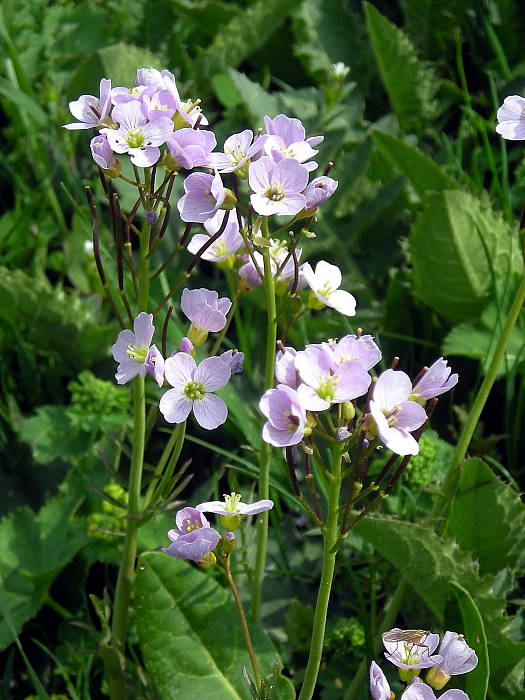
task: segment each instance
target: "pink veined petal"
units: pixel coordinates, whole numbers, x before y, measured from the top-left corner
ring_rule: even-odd
[[[267,511],[273,508],[274,504],[273,500],[267,499],[262,499],[262,500],[249,504],[239,503],[239,510],[242,515],[254,515],[263,512]]]
[[[122,129],[116,129],[105,128],[100,130],[100,134],[105,134],[108,140],[108,142],[112,150],[117,153],[124,153],[128,152],[128,146],[125,140]]]
[[[187,250],[195,255],[203,245],[209,241],[210,237],[209,235],[200,233],[202,234],[194,234],[191,239],[187,246]],[[216,257],[213,251],[214,246],[212,245],[202,254],[201,258],[208,260],[216,260]],[[217,242],[217,244],[220,240],[220,237]]]
[[[210,512],[216,514],[222,515],[230,513],[226,508],[225,502],[221,501],[211,501],[202,503],[196,506],[196,509],[201,512]]]
[[[503,104],[497,111],[497,118],[498,122],[513,120],[518,120],[523,117],[524,113],[523,110],[525,106],[525,98],[518,95],[510,95],[505,98]]]
[[[344,315],[349,316],[354,316],[356,313],[356,300],[354,296],[348,292],[343,290],[336,290],[329,295],[327,305]]]
[[[383,409],[390,410],[395,406],[407,400],[412,391],[412,386],[410,378],[404,372],[392,369],[388,369],[379,377],[374,388],[373,395],[374,401]]]
[[[181,391],[188,382],[192,381],[194,371],[196,367],[196,363],[193,357],[186,353],[180,352],[166,359],[165,366],[165,377],[171,386]]]
[[[419,453],[419,447],[418,443],[412,435],[408,432],[406,430],[395,427],[396,428],[389,428],[388,433],[384,436],[382,438],[386,446],[392,451],[401,456],[416,455]],[[433,663],[429,665],[434,665]]]
[[[72,123],[64,124],[63,127],[69,130],[82,130],[92,128],[96,125],[95,124],[82,122],[74,122]]]
[[[226,195],[225,189],[220,175],[216,170],[211,185],[211,194],[215,200],[215,206],[216,208],[220,207],[223,203],[225,199]],[[226,214],[229,215],[229,212]]]
[[[413,683],[406,688],[401,697],[401,700],[436,700],[436,697],[433,691],[427,684],[418,681],[418,682]]]
[[[525,119],[518,120],[509,120],[502,122],[496,126],[497,133],[507,140],[525,140]]]
[[[301,142],[296,142],[289,145],[287,149],[287,155],[301,163],[311,158],[317,154],[319,150],[314,150],[311,146],[306,140]]]
[[[119,124],[120,128],[128,132],[137,129],[145,124],[147,120],[142,110],[142,103],[137,100],[133,100],[131,101],[117,104],[113,109],[112,115],[112,119]]]
[[[192,222],[199,223],[203,223],[215,212],[215,203],[211,196],[201,193],[193,193],[183,195],[176,205],[178,209],[182,220],[188,223]]]
[[[177,389],[171,389],[164,393],[159,402],[159,409],[168,423],[181,423],[186,420],[192,408],[193,401],[180,394]]]
[[[217,152],[219,153],[211,153],[208,158],[208,166],[220,172],[225,172],[231,170],[231,158],[223,153]]]
[[[100,99],[100,105],[101,117],[104,118],[109,112],[111,105],[111,79],[102,78],[99,85]]]
[[[196,315],[202,306],[207,304],[207,290],[204,288],[192,289],[184,288],[181,297],[181,309],[190,321],[194,321]]]
[[[219,299],[218,300],[217,307],[220,312],[225,315],[227,314],[230,309],[232,304],[231,300],[227,297],[223,297]]]
[[[317,288],[319,289],[327,285],[329,285],[332,290],[336,290],[340,287],[342,280],[342,274],[340,268],[337,266],[329,263],[326,261],[322,260],[317,263],[315,270],[315,283]]]
[[[268,422],[263,425],[262,436],[264,441],[276,447],[283,447],[296,445],[301,441],[304,435],[304,430],[299,430],[293,433],[288,430],[280,430],[276,428],[269,422]]]
[[[470,700],[467,694],[461,690],[457,689],[449,689],[440,696],[440,700]]]
[[[281,202],[271,200],[265,195],[256,193],[250,195],[250,201],[253,208],[259,215],[268,216],[279,214],[280,206]]]
[[[161,117],[149,122],[142,127],[142,132],[146,141],[148,146],[159,146],[165,143],[168,138],[173,134],[173,122],[171,119],[164,117]]]
[[[139,347],[149,347],[150,346],[154,331],[153,319],[153,315],[145,312],[140,312],[135,319],[134,324],[135,344]]]
[[[228,413],[227,407],[224,401],[219,397],[212,394],[205,394],[204,398],[198,401],[194,401],[193,406],[193,412],[198,423],[204,428],[210,430],[214,429],[226,421]],[[223,363],[222,363],[226,369],[230,369]]]
[[[117,341],[112,345],[112,354],[114,359],[118,362],[124,362],[128,360],[129,356],[127,352],[127,349],[130,344],[135,344],[135,334],[129,328],[124,330],[120,331],[117,337]]]
[[[159,160],[160,154],[160,149],[155,146],[148,146],[144,148],[129,148],[128,150],[132,163],[139,167],[149,167],[155,164]]]
[[[306,198],[301,193],[292,193],[286,195],[283,199],[277,202],[280,206],[276,214],[284,216],[293,215],[298,213],[305,208],[306,202]]]
[[[280,183],[286,192],[297,193],[305,189],[308,182],[308,171],[297,160],[290,158],[285,158],[275,165],[274,172],[274,180]]]
[[[253,192],[263,192],[270,188],[272,181],[272,175],[274,167],[273,161],[269,158],[265,156],[250,164],[248,172],[249,185]]]
[[[203,306],[194,313],[193,323],[211,332],[218,332],[223,329],[226,323],[226,318],[221,312],[209,306]]]
[[[396,418],[396,427],[403,430],[411,431],[415,430],[425,423],[427,416],[423,407],[418,403],[414,401],[406,401],[400,404],[400,410]]]
[[[331,406],[330,402],[320,398],[312,387],[306,385],[306,384],[302,384],[298,387],[297,391],[300,401],[305,410],[312,411],[326,410]]]
[[[119,385],[122,385],[130,381],[140,374],[145,365],[135,360],[128,358],[126,361],[119,363],[115,377]]]
[[[217,356],[204,359],[195,370],[193,374],[193,380],[203,383],[207,392],[212,392],[217,390],[224,386],[229,380],[231,376],[231,371],[228,365]]]
[[[336,385],[334,402],[348,401],[366,394],[371,383],[371,377],[360,363],[353,361],[342,364],[333,375],[339,377],[340,382]]]

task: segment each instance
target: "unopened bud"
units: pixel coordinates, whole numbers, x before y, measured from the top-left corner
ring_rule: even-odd
[[[316,424],[316,420],[314,415],[311,413],[307,413],[306,417],[306,421],[304,429],[304,436],[307,437],[311,435],[312,431]]]
[[[236,547],[236,541],[235,532],[229,531],[223,535],[222,540],[222,547],[224,554],[228,554],[232,552]]]
[[[178,349],[178,352],[186,353],[194,356],[195,350],[194,346],[191,340],[187,337],[183,337],[180,341]]]
[[[355,407],[351,401],[347,401],[342,404],[342,413],[344,420],[348,422],[352,420],[355,416]]]
[[[343,442],[349,438],[351,434],[349,430],[345,427],[341,427],[337,429],[336,438],[337,442]]]
[[[439,667],[431,667],[428,671],[426,675],[426,682],[436,690],[441,690],[446,684],[449,680],[451,676],[438,668]]]
[[[147,210],[144,212],[146,221],[149,225],[153,225],[156,222],[157,218],[157,214],[155,211],[151,210]]]

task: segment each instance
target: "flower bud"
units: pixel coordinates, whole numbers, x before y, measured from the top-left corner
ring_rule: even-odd
[[[345,428],[344,426],[337,429],[336,440],[339,442],[343,442],[349,438],[351,434],[346,427]]]
[[[316,424],[316,420],[314,415],[311,413],[307,413],[306,417],[306,421],[304,431],[304,436],[307,437],[311,435],[312,431]]]
[[[398,670],[400,679],[404,682],[407,683],[412,680],[412,682],[420,680],[417,677],[419,673],[419,669],[411,668],[403,668],[399,667]]]
[[[236,540],[235,533],[231,531],[227,531],[224,536],[223,534],[222,541],[222,547],[224,554],[228,554],[232,552],[236,547]],[[226,515],[222,517],[227,517]]]
[[[428,671],[426,677],[426,682],[436,690],[441,690],[446,684],[449,680],[451,676],[442,670],[437,667],[431,667]]]
[[[178,349],[178,352],[183,352],[191,355],[195,355],[195,349],[193,344],[188,337],[183,337],[180,341]]]
[[[347,401],[342,404],[342,411],[343,419],[348,422],[354,418],[355,414],[355,407],[351,401]]]

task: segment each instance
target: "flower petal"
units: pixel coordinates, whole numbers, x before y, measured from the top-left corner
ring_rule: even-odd
[[[214,429],[226,421],[228,413],[227,406],[223,400],[213,394],[205,394],[203,400],[193,402],[193,409],[196,420],[202,427],[208,430]],[[223,363],[223,364],[229,373],[229,368]]]
[[[168,423],[181,423],[186,420],[191,410],[193,404],[192,400],[187,398],[174,388],[164,393],[159,402],[159,409]]]

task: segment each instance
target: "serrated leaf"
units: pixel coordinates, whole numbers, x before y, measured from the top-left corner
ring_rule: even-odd
[[[477,667],[466,675],[466,690],[469,697],[485,700],[490,676],[490,668],[487,639],[483,619],[477,606],[471,595],[464,587],[453,581],[450,588],[458,601],[463,621],[462,634],[469,640],[476,640],[478,661]]]
[[[25,506],[16,509],[0,522],[0,570],[2,575],[4,590],[3,604],[6,605],[10,620],[19,634],[23,624],[36,615],[44,601],[49,586],[61,570],[87,541],[84,520],[71,518],[76,506],[69,497],[61,495],[51,501],[35,515],[31,509]],[[0,647],[5,647],[13,641],[12,635],[2,615],[0,619]]]
[[[172,558],[162,553],[152,552],[140,556],[135,586],[135,595],[137,610],[137,625],[141,647],[147,669],[162,700],[201,700],[249,700],[250,693],[243,677],[243,666],[251,671],[249,659],[244,647],[236,610],[229,590],[224,589],[207,573],[196,570],[189,562]],[[263,675],[268,677],[272,672],[278,656],[270,641],[256,625],[249,625],[257,658]],[[292,700],[295,696],[292,684],[281,675],[274,700]]]
[[[66,407],[57,405],[38,407],[35,415],[23,420],[19,435],[22,440],[30,443],[35,461],[40,464],[45,465],[58,458],[69,461],[81,456],[86,449],[85,442],[86,435],[72,429],[72,425],[68,416]]]
[[[412,228],[410,235],[410,247],[413,270],[414,292],[424,303],[452,321],[466,320],[477,316],[485,304],[496,279],[516,273],[522,274],[523,265],[515,232],[494,212],[477,198],[470,194],[459,190],[446,190],[431,199],[429,205]]]
[[[490,573],[494,574],[506,567],[519,571],[525,563],[525,508],[519,496],[512,488],[501,481],[481,459],[473,458],[467,460],[463,465],[457,494],[448,519],[446,534],[453,536],[465,550],[472,552],[479,564],[481,574]]]
[[[404,32],[386,18],[370,2],[363,3],[366,22],[371,44],[381,77],[393,108],[404,131],[421,132],[438,111],[434,96],[439,86],[439,82],[429,67],[419,60],[413,45]]]
[[[199,82],[208,82],[214,73],[225,71],[228,66],[236,67],[261,47],[295,7],[300,4],[301,0],[257,0],[242,11],[239,11],[233,19],[219,29],[210,45],[201,52],[195,63],[196,73],[199,77]]]
[[[91,307],[76,293],[67,294],[62,288],[53,288],[43,277],[33,278],[20,269],[13,271],[5,267],[0,267],[0,319],[11,321],[24,331],[24,338],[37,348],[38,353],[49,354],[62,358],[61,373],[84,367],[95,359],[99,359],[106,355],[111,341],[115,333],[115,324],[102,325]]]
[[[437,535],[434,531],[416,524],[377,515],[369,515],[356,526],[357,532],[373,545],[378,551],[396,567],[412,589],[418,594],[440,621],[444,621],[446,604],[449,597],[449,586],[451,581],[455,581],[469,592],[476,604],[483,618],[488,640],[491,671],[491,685],[496,688],[506,682],[514,682],[525,657],[525,643],[512,641],[504,632],[510,620],[506,612],[506,602],[502,591],[495,592],[496,577],[487,575],[482,577],[478,576],[476,564],[471,555],[460,548],[454,540]],[[477,653],[482,651],[475,640],[468,640]]]
[[[418,195],[423,199],[430,194],[448,189],[454,189],[458,187],[458,183],[440,166],[428,156],[418,149],[391,135],[381,131],[373,130],[372,135],[375,144],[382,156],[397,170],[405,175]]]

